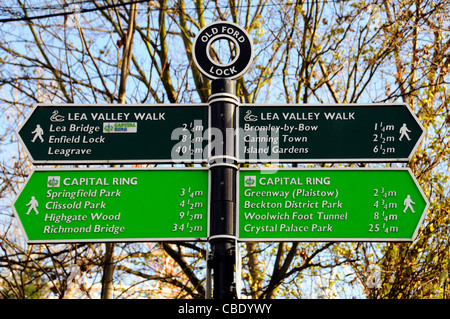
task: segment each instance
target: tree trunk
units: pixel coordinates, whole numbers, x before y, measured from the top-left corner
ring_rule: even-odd
[[[113,283],[114,265],[114,261],[113,263],[114,256],[113,252],[114,248],[114,243],[105,243],[105,252],[104,269],[102,281],[102,286],[101,299],[112,299],[113,291]]]

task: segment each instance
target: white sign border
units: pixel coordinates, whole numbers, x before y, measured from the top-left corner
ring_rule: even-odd
[[[236,197],[236,236],[239,242],[413,242],[416,237],[421,226],[427,214],[430,204],[428,200],[409,167],[392,168],[380,167],[381,168],[372,167],[368,168],[340,167],[334,167],[322,168],[318,167],[304,168],[289,167],[271,168],[260,167],[258,168],[240,168],[237,173],[236,184],[236,188],[237,192]],[[240,238],[239,235],[239,206],[240,208],[239,199],[240,172],[260,171],[269,173],[277,170],[290,171],[310,171],[314,170],[321,171],[333,170],[352,171],[408,171],[411,177],[426,203],[424,210],[411,238],[342,238],[318,238],[314,237],[308,238]]]
[[[125,167],[113,168],[101,168],[88,167],[84,168],[35,168],[33,169],[12,203],[11,207],[13,214],[17,221],[27,244],[60,244],[83,243],[103,243],[114,242],[118,243],[143,242],[188,242],[199,241],[206,242],[210,236],[210,211],[211,177],[211,173],[208,167],[163,167],[141,168],[129,168]],[[161,238],[157,237],[143,238],[129,238],[107,239],[93,239],[47,240],[29,240],[18,213],[15,208],[15,204],[34,173],[39,171],[46,172],[75,171],[146,171],[193,171],[191,170],[208,171],[208,191],[206,219],[207,227],[206,237],[189,237]]]
[[[313,104],[299,104],[277,103],[275,104],[242,104],[237,107],[236,125],[238,129],[236,133],[236,156],[238,159],[238,163],[263,164],[296,163],[357,163],[361,162],[376,163],[409,162],[418,148],[425,136],[426,132],[422,124],[406,103],[364,103],[320,104],[317,103]],[[300,159],[291,158],[285,159],[278,159],[274,162],[270,162],[270,160],[252,159],[246,159],[240,156],[240,144],[241,140],[239,135],[240,131],[240,117],[241,107],[248,109],[252,107],[297,107],[300,109],[303,107],[316,107],[314,106],[323,107],[365,107],[369,106],[376,107],[404,106],[409,112],[422,131],[422,133],[407,158],[402,158],[396,157],[379,159],[373,158],[348,158],[336,159],[320,158],[316,159],[312,158]]]
[[[118,108],[123,107],[124,109],[127,107],[157,107],[161,108],[180,107],[203,107],[207,109],[208,120],[207,127],[203,129],[206,131],[211,125],[211,106],[206,103],[156,104],[104,104],[56,103],[39,103],[34,106],[32,111],[28,115],[22,124],[16,129],[15,133],[19,141],[25,150],[26,155],[34,165],[74,165],[119,164],[198,164],[207,163],[208,159],[203,156],[204,154],[208,154],[209,140],[208,142],[203,150],[202,159],[195,160],[195,159],[178,160],[168,159],[143,159],[135,160],[131,159],[125,160],[64,160],[60,159],[56,160],[35,160],[31,154],[19,133],[23,126],[26,124],[38,107],[53,107],[57,108],[72,107],[80,107],[84,108],[97,107],[107,107]]]

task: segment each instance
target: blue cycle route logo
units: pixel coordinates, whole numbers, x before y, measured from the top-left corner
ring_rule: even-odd
[[[256,185],[256,176],[247,176],[244,181],[244,186],[247,187],[255,187]]]
[[[107,122],[103,123],[103,133],[137,133],[137,123],[135,122]]]

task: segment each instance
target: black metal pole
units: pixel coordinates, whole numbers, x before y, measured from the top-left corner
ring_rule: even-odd
[[[219,300],[236,299],[235,278],[234,274],[236,250],[235,226],[236,222],[236,189],[237,163],[235,156],[235,141],[234,134],[236,127],[236,108],[238,100],[235,94],[235,82],[227,79],[220,79],[211,81],[211,94],[209,101],[211,116],[211,127],[216,129],[215,135],[211,144],[214,145],[210,159],[211,184],[210,211],[210,241],[212,252],[211,267],[213,271],[213,298]]]

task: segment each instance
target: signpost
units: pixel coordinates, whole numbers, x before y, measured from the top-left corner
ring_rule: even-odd
[[[193,41],[193,60],[200,72],[211,80],[211,94],[207,104],[106,105],[38,104],[17,133],[34,164],[193,163],[209,163],[209,168],[161,169],[125,169],[35,169],[13,204],[13,211],[30,243],[158,241],[207,241],[212,245],[207,267],[214,270],[214,299],[233,299],[239,296],[234,268],[241,263],[236,255],[237,241],[410,241],[414,240],[429,204],[409,169],[364,169],[340,168],[314,169],[280,168],[276,170],[239,168],[237,163],[324,162],[409,162],[425,133],[424,129],[406,104],[239,105],[234,80],[242,76],[253,63],[252,41],[247,32],[236,24],[220,21],[204,27]],[[220,40],[227,40],[231,50],[231,61],[222,64],[213,45]],[[208,129],[215,129],[215,147],[206,145],[212,134]]]
[[[239,161],[247,163],[276,162],[406,162],[410,160],[424,134],[424,129],[406,104],[344,104],[328,105],[324,104],[312,105],[289,105],[240,105],[239,110],[239,122],[238,153]]]
[[[214,299],[234,299],[240,294],[236,289],[235,271],[237,243],[235,234],[236,230],[236,180],[238,168],[236,158],[234,134],[236,127],[236,109],[239,101],[236,95],[236,85],[232,80],[239,78],[244,74],[253,62],[253,53],[252,40],[246,31],[239,26],[225,21],[214,23],[202,28],[194,40],[194,50],[193,59],[199,71],[211,80],[211,95],[208,100],[211,110],[211,125],[221,134],[221,140],[218,144],[221,149],[213,154],[209,159],[211,175],[211,231],[209,242],[211,246],[211,257],[207,266],[214,270]],[[228,47],[234,48],[231,53],[233,59],[228,63],[222,63],[210,54],[214,51],[214,44],[220,40],[228,42]]]
[[[242,241],[409,241],[414,240],[429,205],[417,182],[409,169],[354,169],[350,168],[306,169],[283,168],[275,171],[256,169],[241,169],[239,175],[238,238]]]
[[[19,130],[18,134],[26,148],[34,164],[106,163],[141,163],[204,162],[203,153],[207,142],[203,135],[208,126],[209,108],[207,104],[149,105],[116,105],[38,104]]]
[[[177,169],[111,169],[95,169],[35,170],[20,193],[13,205],[15,215],[20,223],[29,243],[109,242],[146,241],[191,241],[206,240],[208,236],[208,213],[209,207],[208,170],[203,168]]]

